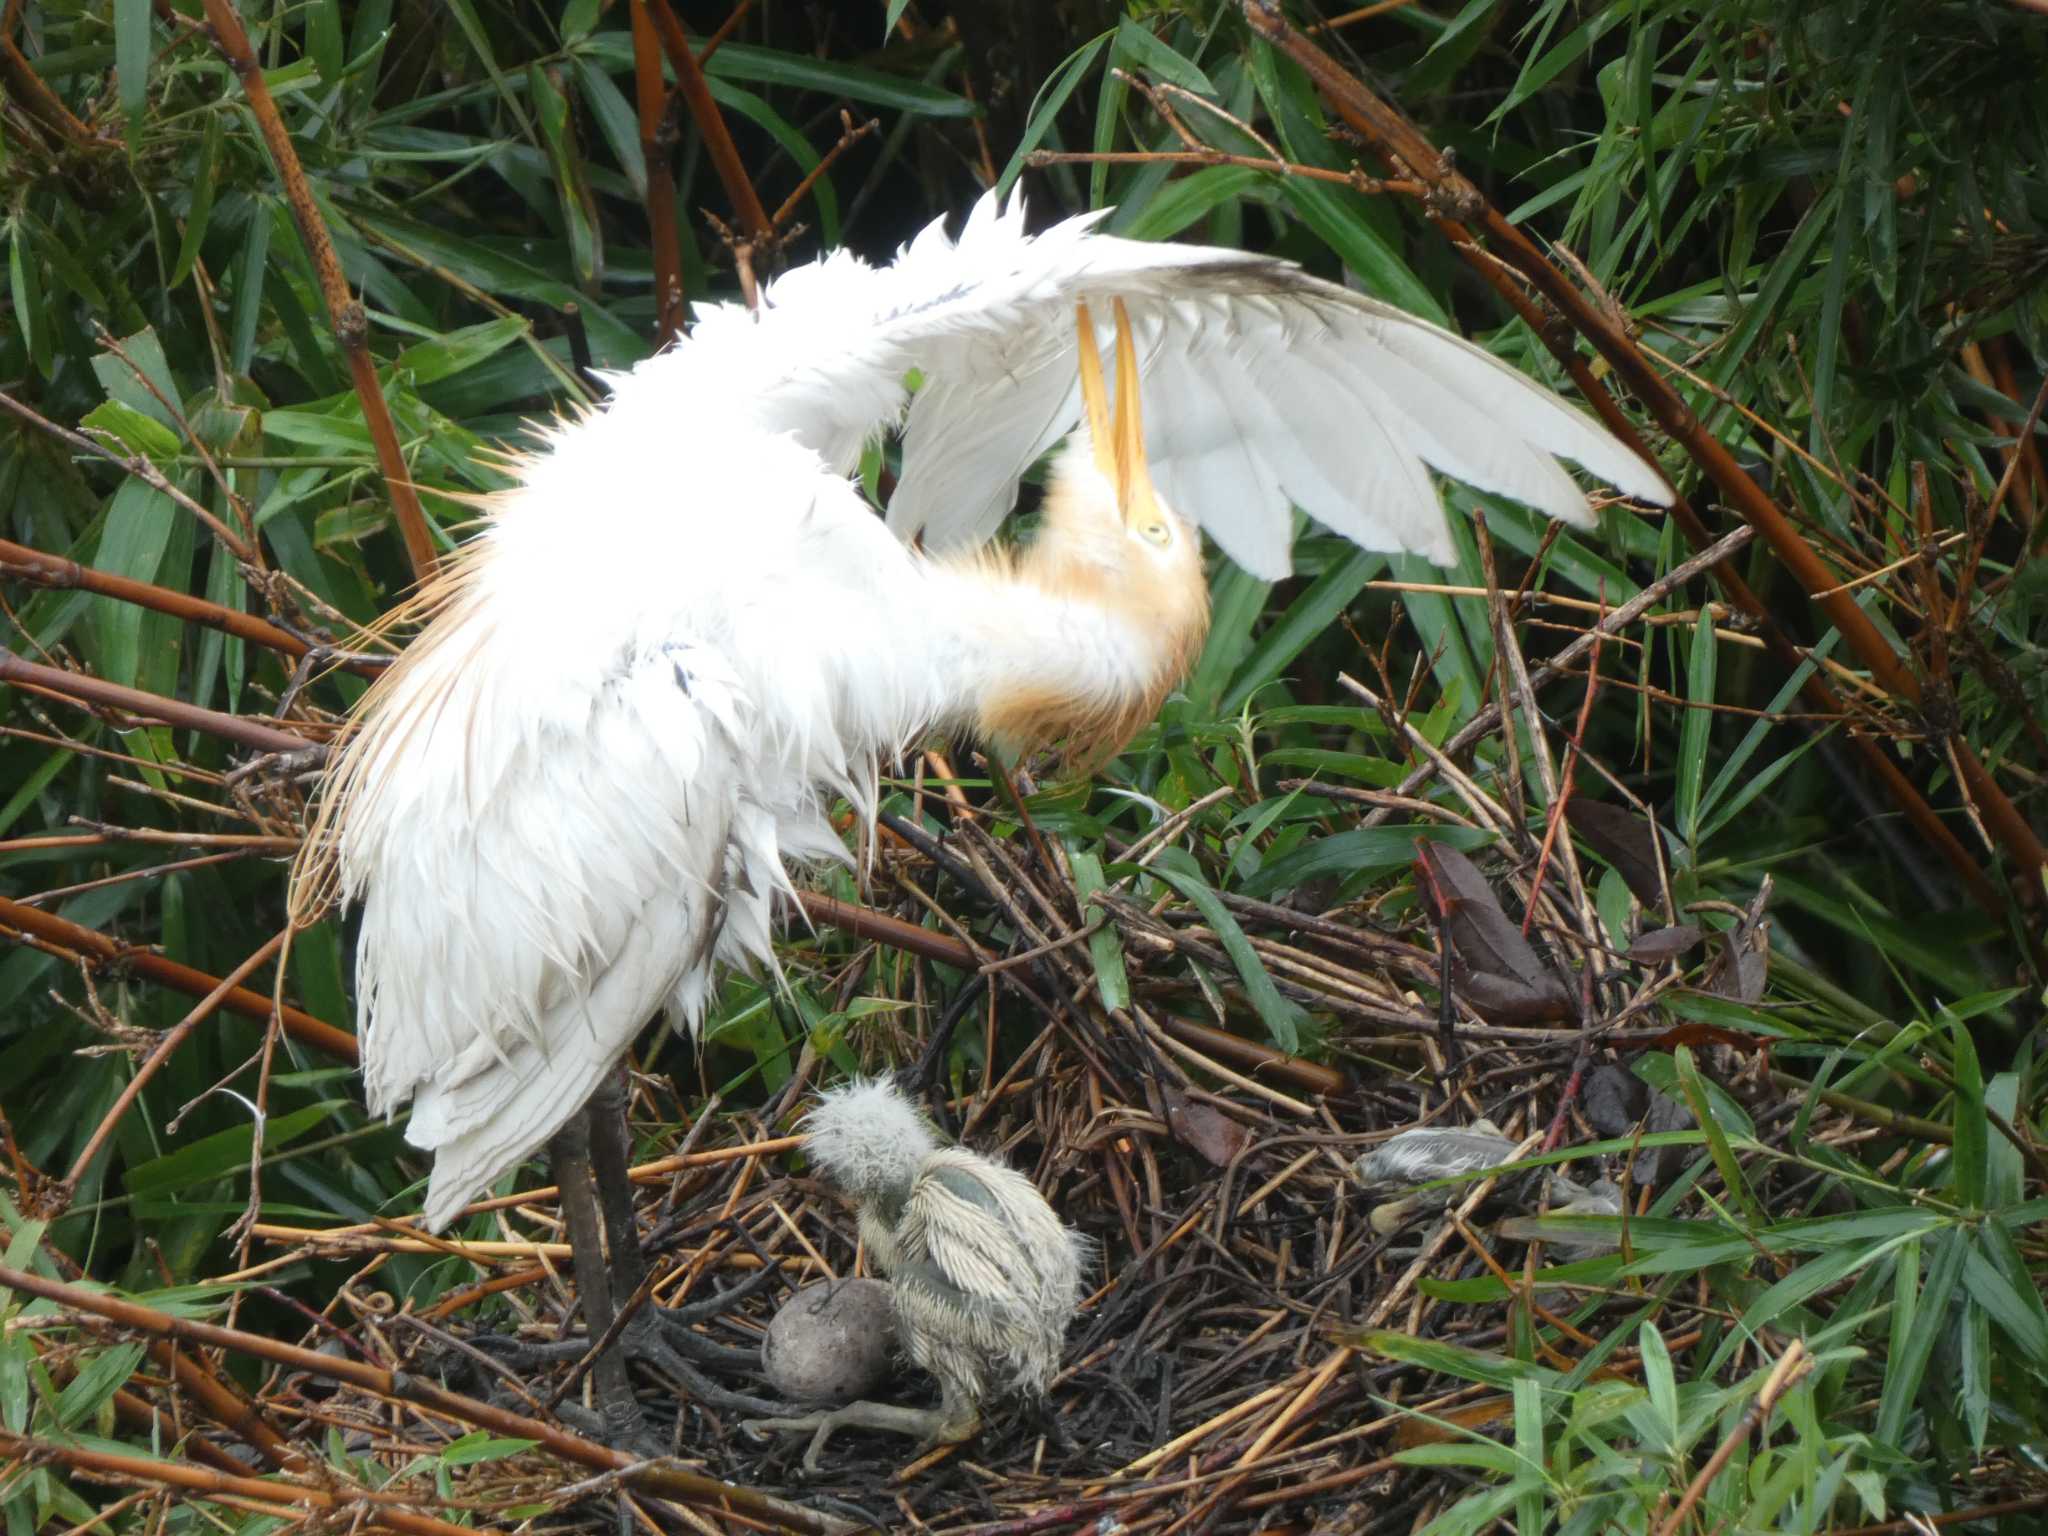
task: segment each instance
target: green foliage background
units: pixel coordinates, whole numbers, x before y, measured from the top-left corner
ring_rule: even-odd
[[[2039,456],[1985,516],[2048,356],[2048,19],[2022,3],[1470,3],[1406,6],[1321,37],[1422,123],[1499,207],[1575,255],[1824,554],[1864,584],[1859,599],[1930,685],[1924,714],[1866,697],[1854,726],[1808,721],[1782,669],[1691,598],[1624,658],[1594,717],[1590,747],[1669,827],[1678,897],[1744,908],[1771,877],[1773,967],[1761,999],[1678,989],[1655,1016],[1775,1039],[1771,1065],[1948,1128],[1951,1144],[1838,1149],[1801,1141],[1813,1104],[1765,1151],[1748,1113],[1727,1099],[1696,1171],[1724,1204],[1662,1210],[1635,1235],[1631,1284],[1708,1271],[1735,1327],[1683,1359],[1664,1354],[1651,1308],[1624,1330],[1645,1351],[1646,1396],[1538,1370],[1429,1355],[1430,1370],[1515,1379],[1514,1440],[1442,1448],[1477,1481],[1441,1529],[1646,1529],[1656,1489],[1688,1477],[1755,1392],[1730,1351],[1764,1326],[1808,1337],[1823,1366],[1793,1393],[1790,1445],[1738,1458],[1699,1509],[1700,1529],[1824,1529],[1831,1513],[1940,1507],[1950,1472],[1993,1465],[2040,1487],[2048,1334],[2041,1296],[2038,873],[1993,861],[1954,786],[1944,733],[1965,739],[2039,825],[2043,703]],[[0,110],[0,390],[131,455],[232,523],[231,488],[261,536],[268,571],[250,572],[162,493],[13,416],[0,417],[0,537],[335,638],[386,611],[409,580],[357,399],[244,96],[179,0],[29,0],[5,10],[22,61]],[[599,368],[647,356],[655,311],[625,6],[262,0],[241,5],[355,291],[414,477],[449,548],[524,422],[582,400],[566,317],[573,307]],[[912,6],[762,9],[710,61],[711,87],[771,208],[837,139],[841,106],[882,124],[808,190],[788,261],[845,241],[877,257],[999,175],[1021,175],[1040,216],[1114,203],[1110,230],[1270,249],[1463,330],[1557,384],[1551,358],[1400,201],[1236,165],[1022,167],[1028,151],[1182,148],[1120,70],[1155,85],[1215,148],[1343,170],[1355,157],[1306,81],[1221,3]],[[1224,789],[1146,894],[1228,918],[1214,891],[1413,925],[1410,830],[1360,828],[1344,804],[1276,787],[1286,778],[1385,788],[1404,771],[1387,729],[1333,684],[1390,633],[1388,669],[1441,740],[1488,698],[1495,657],[1484,600],[1369,587],[1380,580],[1485,584],[1463,520],[1464,564],[1448,574],[1308,533],[1287,584],[1217,566],[1215,634],[1181,697],[1099,784],[1043,791],[1033,818],[1097,871],[1156,818]],[[13,1264],[54,1261],[138,1293],[225,1272],[247,1200],[260,1029],[223,1014],[176,1054],[45,1228],[33,1177],[65,1173],[134,1070],[121,1030],[162,1030],[192,1003],[116,966],[93,976],[25,943],[0,952],[0,1099],[16,1157]],[[292,833],[304,784],[219,781],[244,754],[207,734],[110,718],[12,688],[0,744],[0,892],[219,977],[284,925],[281,860],[136,841],[77,841],[95,825],[180,833]],[[736,979],[704,1059],[665,1039],[644,1064],[760,1102],[807,1039],[842,1062],[883,1049],[960,983],[829,933],[791,938],[788,998]],[[101,596],[8,585],[9,649],[230,713],[339,712],[362,685],[337,672],[292,691],[292,667],[245,641]],[[318,1224],[400,1210],[419,1171],[396,1130],[363,1117],[350,1070],[285,1043],[263,1087],[265,1217]],[[1670,525],[1619,514],[1553,543],[1517,508],[1486,507],[1504,560],[1549,591],[1619,603],[1689,553]],[[2018,901],[1995,916],[1973,904],[1836,739],[1872,731]],[[1346,1032],[1225,941],[1234,968],[1182,979],[1251,1038],[1343,1057]],[[733,266],[700,210],[729,210],[685,115],[671,156],[689,296],[735,297]],[[21,1330],[0,1341],[0,1418],[11,1431],[89,1426],[123,1372],[57,1394]],[[321,1020],[351,1019],[344,927],[330,920],[296,938],[287,994]],[[86,1502],[47,1475],[0,1479],[12,1530],[85,1518]],[[1746,576],[1818,655],[1832,638],[1759,542]],[[1789,1160],[1806,1178],[1783,1210],[1737,1198],[1747,1159]],[[1596,896],[1618,949],[1646,919],[1613,871]],[[306,1265],[270,1282],[318,1306],[323,1272]],[[1114,939],[1093,946],[1106,997],[1125,982]],[[424,1296],[456,1280],[419,1261],[398,1278]],[[1929,604],[1966,589],[1968,616],[1944,631]],[[1665,1080],[1705,1094],[1682,1048]],[[1698,478],[1667,444],[1664,467],[1688,491]]]

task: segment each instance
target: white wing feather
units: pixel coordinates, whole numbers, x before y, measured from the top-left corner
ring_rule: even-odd
[[[1441,501],[1424,465],[1583,527],[1592,522],[1585,496],[1556,461],[1568,458],[1629,495],[1662,504],[1671,496],[1660,474],[1588,416],[1469,342],[1400,310],[1308,275],[1288,261],[1196,247],[1128,241],[1092,232],[1100,213],[1069,220],[1035,237],[1025,232],[1021,198],[1002,209],[992,194],[979,200],[956,242],[933,224],[883,270],[841,252],[770,285],[760,320],[729,304],[700,308],[698,342],[747,342],[789,362],[767,419],[845,467],[871,432],[903,420],[903,473],[888,511],[891,528],[935,551],[984,543],[1014,504],[1020,474],[1079,422],[1073,305],[1089,300],[1106,346],[1112,298],[1125,300],[1139,338],[1149,460],[1170,505],[1202,525],[1237,561],[1270,580],[1287,574],[1293,505],[1366,547],[1452,558]],[[926,380],[904,408],[901,378],[914,367]]]

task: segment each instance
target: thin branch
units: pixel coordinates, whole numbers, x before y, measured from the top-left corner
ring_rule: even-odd
[[[817,182],[853,143],[880,131],[880,119],[870,119],[856,126],[849,112],[841,110],[841,137],[825,153],[771,216],[771,224],[778,233]]]
[[[211,1016],[248,976],[276,955],[285,942],[289,929],[275,934],[227,975],[176,1024],[165,1032],[148,1058],[138,1067],[89,1139],[61,1184],[61,1197],[65,1205],[121,1120],[146,1085],[197,1026]]]
[[[141,454],[121,455],[95,438],[58,425],[7,393],[0,390],[0,408],[80,452],[106,460],[166,496],[197,518],[237,559],[248,565],[257,565],[252,552],[240,537],[202,504],[169,481],[151,460]]]
[[[1341,185],[1367,195],[1388,193],[1420,198],[1427,190],[1418,180],[1373,178],[1358,168],[1346,171],[1202,148],[1173,151],[1072,152],[1035,150],[1026,155],[1026,166],[1036,168],[1059,164],[1162,165],[1206,167],[1233,166]]]
[[[297,658],[322,649],[264,619],[192,595],[113,574],[6,540],[0,540],[0,574],[50,589],[83,590],[207,626]],[[339,666],[362,677],[375,677],[382,669],[381,659],[352,656],[339,660]]]
[[[678,88],[698,128],[706,150],[725,189],[748,244],[762,247],[773,240],[773,225],[753,185],[684,30],[668,0],[647,0],[651,18],[676,76]],[[223,0],[209,0],[210,6]]]
[[[113,709],[180,728],[198,730],[262,752],[299,752],[318,745],[315,741],[242,716],[221,712],[81,674],[27,661],[6,648],[0,648],[0,682],[24,686],[85,704]]]
[[[92,967],[104,965],[121,966],[150,981],[197,998],[208,998],[221,985],[220,979],[138,946],[133,946],[94,930],[7,898],[0,898],[0,930],[12,930],[68,952],[77,962]],[[352,1066],[359,1060],[356,1037],[294,1007],[277,1009],[284,1030],[294,1039]],[[273,1012],[270,998],[236,986],[222,996],[218,1007],[260,1023],[267,1023]]]

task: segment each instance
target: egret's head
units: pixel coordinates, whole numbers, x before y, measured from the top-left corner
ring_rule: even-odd
[[[1056,468],[1052,515],[1066,514],[1071,525],[1084,520],[1094,525],[1089,531],[1112,545],[1100,553],[1138,570],[1185,570],[1199,565],[1199,543],[1195,531],[1160,499],[1150,477],[1145,450],[1137,354],[1127,309],[1121,298],[1114,301],[1116,328],[1116,410],[1113,419],[1093,321],[1085,302],[1076,306],[1079,368],[1084,410],[1083,432]]]
[[[1037,533],[1014,568],[1023,583],[1072,606],[1077,624],[1093,623],[1094,643],[1077,643],[1069,664],[982,697],[979,723],[984,735],[1014,751],[1063,742],[1069,766],[1085,770],[1115,753],[1147,724],[1199,655],[1209,625],[1208,593],[1198,531],[1158,497],[1147,466],[1139,398],[1138,358],[1126,307],[1116,300],[1117,411],[1113,420],[1093,323],[1085,303],[1076,307],[1084,427],[1055,462]]]
[[[896,1204],[906,1197],[921,1165],[940,1146],[928,1121],[890,1077],[856,1080],[825,1093],[804,1120],[808,1154],[820,1172],[860,1203]]]

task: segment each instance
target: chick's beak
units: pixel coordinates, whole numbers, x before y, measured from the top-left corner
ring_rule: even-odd
[[[1115,487],[1119,511],[1127,528],[1156,514],[1156,500],[1146,462],[1137,357],[1130,319],[1122,298],[1113,300],[1116,326],[1117,411],[1112,423],[1101,359],[1096,343],[1094,324],[1086,302],[1076,304],[1080,378],[1084,407],[1099,472]]]

